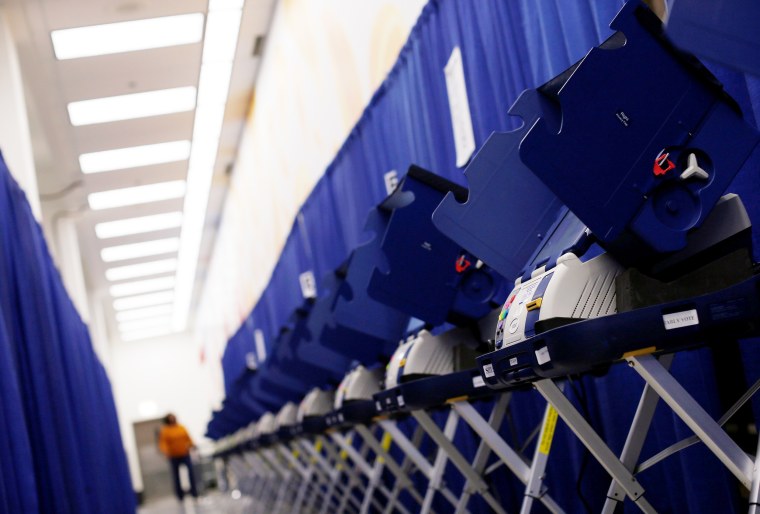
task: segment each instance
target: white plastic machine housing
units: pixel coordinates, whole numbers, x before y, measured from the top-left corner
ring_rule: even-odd
[[[294,426],[297,422],[297,418],[298,406],[292,402],[287,402],[280,410],[275,417],[275,431],[283,427]]]
[[[331,390],[329,391],[318,388],[314,388],[304,397],[298,407],[297,418],[298,422],[302,422],[304,418],[316,416],[323,416],[332,410],[335,398],[335,393]]]
[[[365,366],[359,365],[346,375],[338,387],[335,396],[334,408],[337,410],[341,408],[345,402],[356,400],[371,400],[374,393],[380,392],[380,382],[383,378],[382,368],[367,369]]]
[[[602,254],[583,263],[574,253],[566,253],[559,258],[555,267],[547,271],[539,267],[524,284],[518,278],[514,289],[509,295],[498,321],[495,341],[497,349],[513,345],[526,339],[526,329],[529,311],[539,310],[538,321],[554,318],[566,318],[587,319],[616,313],[615,278],[624,270],[609,254]]]
[[[455,347],[462,343],[461,337],[454,331],[445,332],[437,336],[432,335],[429,331],[422,329],[412,341],[401,346],[394,354],[386,374],[385,382],[386,388],[396,387],[401,377],[413,375],[443,375],[453,373],[455,369]]]
[[[405,359],[407,354],[411,349],[416,339],[412,337],[400,344],[394,353],[386,368],[384,385],[386,390],[397,385],[397,381],[396,377],[398,376],[399,370],[405,363]]]
[[[255,429],[256,436],[269,435],[275,432],[276,428],[276,424],[275,415],[270,412],[263,414],[256,425],[256,431]]]

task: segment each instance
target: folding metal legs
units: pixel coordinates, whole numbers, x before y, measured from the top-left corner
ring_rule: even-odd
[[[324,502],[320,511],[321,514],[326,514],[334,512],[341,513],[345,511],[349,504],[353,505],[356,513],[360,510],[361,505],[353,494],[354,489],[363,485],[361,477],[362,473],[358,466],[354,467],[351,463],[350,457],[347,453],[345,457],[341,455],[341,451],[333,445],[331,441],[332,435],[321,439],[324,448],[333,465],[338,471],[326,497],[327,501]],[[363,448],[362,451],[356,452],[363,461],[365,452]],[[334,511],[330,506],[334,497],[337,507]],[[347,484],[340,483],[342,475],[346,475]]]
[[[760,514],[760,438],[758,441],[758,445],[755,456],[755,460],[753,472],[752,482],[749,499],[749,514]]]
[[[550,379],[539,380],[534,384],[539,393],[555,408],[559,415],[601,465],[621,487],[627,496],[644,512],[648,514],[656,514],[655,510],[643,496],[644,492],[643,488],[629,470],[617,457],[566,397],[556,384]]]
[[[347,455],[356,465],[358,470],[367,477],[368,485],[364,492],[365,498],[370,490],[374,493],[375,488],[379,491],[388,499],[392,497],[391,493],[387,489],[380,481],[380,471],[376,472],[374,468],[351,444],[342,434],[334,432],[329,436]],[[399,466],[382,448],[380,442],[364,427],[359,425],[355,428],[366,445],[373,449],[376,454],[376,459],[382,459],[392,473],[396,476],[397,480],[408,481],[408,478],[403,475]],[[405,513],[407,509],[398,503],[395,507]],[[375,503],[374,494],[368,496],[372,502]],[[378,505],[378,510],[382,511],[382,507]],[[413,498],[416,491],[413,493]]]
[[[752,484],[754,463],[715,421],[655,358],[650,355],[627,358],[631,365],[663,400],[686,424],[724,465],[747,489],[751,489]]]
[[[479,473],[475,471],[467,460],[452,443],[458,423],[459,417],[456,411],[451,409],[443,432],[427,413],[421,410],[411,412],[413,416],[437,445],[446,453],[442,456],[439,452],[434,465],[433,477],[437,482],[441,481],[447,458],[451,461],[465,477],[472,491],[476,492],[498,513],[504,513],[503,508],[490,492],[487,484]],[[423,505],[423,512],[429,511],[435,491],[429,489]]]
[[[511,392],[500,395],[492,412],[490,420],[486,421],[468,401],[452,402],[452,407],[482,439],[481,445],[487,445],[507,467],[526,487],[521,513],[526,514],[531,511],[533,499],[539,499],[552,513],[560,513],[564,512],[546,492],[543,483],[547,463],[557,417],[556,411],[548,405],[543,417],[541,429],[531,465],[527,465],[523,457],[513,450],[498,433],[499,428],[511,398]],[[485,464],[488,455],[487,451],[482,458]]]

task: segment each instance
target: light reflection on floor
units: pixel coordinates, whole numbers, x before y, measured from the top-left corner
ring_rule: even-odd
[[[191,498],[186,498],[181,504],[175,497],[170,497],[154,501],[147,503],[138,509],[138,514],[244,514],[252,510],[252,500],[246,496],[232,495],[228,493],[213,492],[200,498],[196,501]],[[234,496],[238,496],[236,500]]]

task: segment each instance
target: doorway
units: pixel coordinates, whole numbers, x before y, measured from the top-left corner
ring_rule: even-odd
[[[163,422],[163,417],[134,423],[133,426],[139,462],[143,484],[142,501],[147,502],[173,495],[173,489],[169,467],[166,459],[158,448],[158,438]]]

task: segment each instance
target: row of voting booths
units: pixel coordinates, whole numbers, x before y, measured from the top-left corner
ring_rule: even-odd
[[[757,511],[760,482],[757,454],[758,329],[760,302],[755,254],[760,239],[751,224],[760,218],[756,116],[760,103],[757,78],[716,64],[706,65],[673,45],[659,19],[640,2],[486,2],[474,4],[441,0],[428,3],[391,73],[300,212],[266,291],[228,344],[223,359],[227,397],[208,425],[223,483],[252,497],[260,512],[716,512]],[[457,167],[443,69],[455,47],[461,54],[477,150],[462,173]],[[400,178],[395,188],[384,189],[391,170]]]

